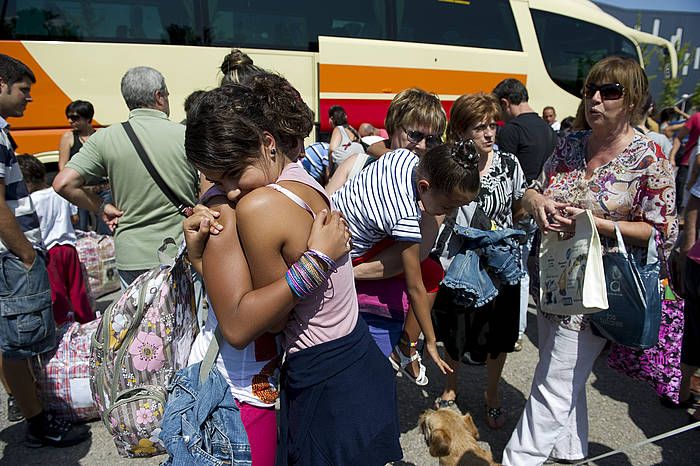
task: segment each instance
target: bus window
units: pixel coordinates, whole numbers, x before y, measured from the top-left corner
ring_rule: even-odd
[[[312,51],[318,51],[318,35],[352,37],[370,39],[387,39],[385,0],[355,0],[352,5],[318,0],[311,0],[292,4],[288,1],[278,0],[255,1],[245,0],[211,0],[207,2],[209,23],[207,41],[210,45]]]
[[[195,44],[199,42],[193,18],[193,0],[134,0],[130,1],[102,0],[94,0],[89,2],[78,0],[25,0],[19,5],[15,2],[9,2],[1,38],[109,42],[162,43],[171,44]]]
[[[467,1],[447,0],[396,0],[397,40],[402,41],[476,47],[505,50],[521,51],[522,48],[509,0]]]
[[[593,64],[606,56],[615,55],[630,57],[637,60],[638,56],[635,45],[627,38],[611,30],[583,21],[554,13],[531,9],[533,19],[545,67],[549,75],[554,82],[572,95],[579,97],[582,89],[584,80]]]

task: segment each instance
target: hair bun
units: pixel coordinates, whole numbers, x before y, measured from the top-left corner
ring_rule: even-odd
[[[480,160],[480,156],[472,139],[468,139],[466,140],[459,140],[455,142],[451,150],[451,155],[459,165],[466,169],[471,169],[476,168]]]
[[[232,49],[230,53],[225,56],[223,62],[221,66],[221,70],[224,74],[228,74],[234,69],[241,66],[248,65],[253,65],[253,60],[245,53],[238,49]]]

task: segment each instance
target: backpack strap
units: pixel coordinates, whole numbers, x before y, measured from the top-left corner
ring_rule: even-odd
[[[125,121],[122,125],[128,136],[138,155],[151,177],[162,192],[176,208],[179,214],[188,217],[193,213],[192,207],[189,202],[182,203],[178,199],[176,195],[165,182],[155,168],[129,122]]]
[[[210,343],[206,354],[200,365],[199,378],[199,384],[201,385],[205,381],[209,374],[219,353],[219,349],[222,343],[223,337],[219,325],[217,325],[214,333],[214,337]]]

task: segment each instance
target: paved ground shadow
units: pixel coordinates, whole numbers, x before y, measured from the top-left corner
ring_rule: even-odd
[[[28,448],[24,445],[24,441],[26,429],[26,422],[18,422],[0,431],[0,440],[6,444],[0,458],[0,465],[5,466],[16,465],[21,464],[26,466],[35,465],[40,465],[59,464],[67,466],[78,465],[81,459],[87,455],[92,445],[92,439],[89,439],[82,443],[72,447],[59,449],[51,447],[44,447],[36,449]],[[59,462],[56,461],[60,458]]]

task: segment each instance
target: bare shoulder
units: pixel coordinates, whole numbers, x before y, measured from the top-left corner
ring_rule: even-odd
[[[74,136],[72,131],[67,131],[66,133],[65,131],[61,137],[61,143],[68,143],[71,147],[72,145]]]
[[[256,216],[260,216],[261,212],[264,212],[268,215],[280,211],[281,207],[279,200],[279,193],[272,189],[264,187],[256,189],[249,193],[239,200],[236,206],[237,215],[242,219],[250,218]]]

